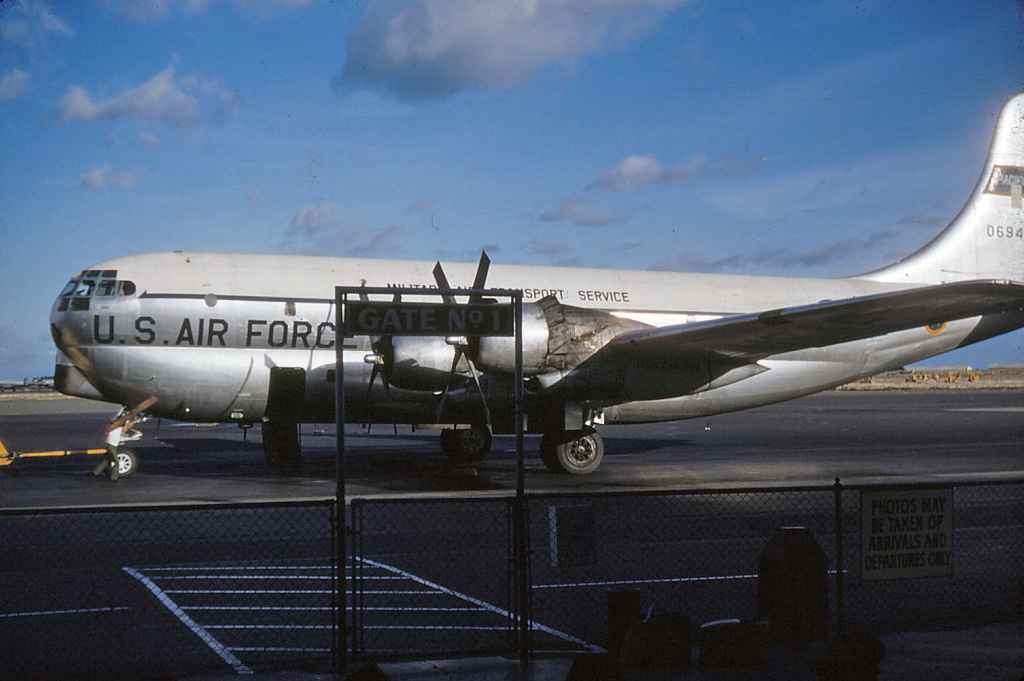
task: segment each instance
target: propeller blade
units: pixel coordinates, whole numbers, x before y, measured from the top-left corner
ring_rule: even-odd
[[[376,376],[379,370],[379,365],[375,362],[372,366],[371,372],[364,398],[364,405],[366,417],[364,423],[364,428],[369,432],[373,426],[370,418],[370,414],[372,401],[372,390]]]
[[[462,348],[459,346],[455,346],[455,351],[453,361],[445,387],[438,405],[436,421],[440,423],[444,412],[444,408],[458,364],[462,356]]]
[[[473,284],[473,289],[481,289],[485,288],[489,267],[491,262],[485,250],[482,250]],[[482,296],[478,294],[472,294],[469,299],[469,303],[478,303],[482,300]]]
[[[450,286],[442,266],[438,260],[433,269],[433,275],[438,288],[445,289],[450,289]],[[453,304],[455,301],[454,296],[450,294],[442,294],[443,301],[447,304]]]
[[[471,358],[467,355],[466,359],[471,371],[477,389],[480,396],[484,411],[486,424],[490,429],[491,425],[491,417],[488,405],[487,404],[486,397],[483,393],[477,370]]]

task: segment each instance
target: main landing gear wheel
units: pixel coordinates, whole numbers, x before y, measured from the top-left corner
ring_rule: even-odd
[[[603,459],[604,449],[602,437],[595,431],[572,431],[563,433],[550,433],[543,435],[541,443],[541,453],[544,464],[550,471],[556,473],[580,475],[592,473],[599,467]]]
[[[128,449],[119,448],[115,458],[117,468],[118,478],[124,478],[132,475],[138,470],[139,460],[137,455],[132,450]]]
[[[263,422],[262,427],[262,441],[265,459],[268,466],[277,473],[292,473],[300,467],[300,449],[298,437],[298,427],[296,423],[281,423]]]
[[[442,451],[447,454],[450,463],[457,465],[479,462],[485,459],[491,450],[493,439],[490,430],[483,426],[474,426],[463,429],[443,429],[440,438]]]

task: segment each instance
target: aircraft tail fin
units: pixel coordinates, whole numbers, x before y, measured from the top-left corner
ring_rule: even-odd
[[[890,266],[864,274],[860,278],[894,282],[939,283],[976,279],[997,278],[1024,281],[1024,158],[1024,93],[1018,93],[1004,105],[997,122],[985,166],[977,185],[961,211],[943,231],[920,250]]]

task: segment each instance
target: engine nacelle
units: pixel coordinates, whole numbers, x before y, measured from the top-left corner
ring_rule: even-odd
[[[549,329],[544,311],[538,303],[524,303],[523,308],[523,349],[522,370],[524,376],[532,376],[548,371],[546,363],[548,352]],[[515,337],[486,336],[479,339],[476,355],[477,367],[486,372],[512,375],[515,369]]]
[[[601,311],[563,305],[550,295],[537,302],[523,304],[523,376],[530,376],[567,371],[576,367],[621,332],[648,327],[644,324],[615,316]],[[476,357],[478,366],[488,372],[509,374],[513,373],[515,364],[514,339],[505,337],[484,337],[480,339]]]
[[[400,388],[414,390],[443,390],[447,384],[455,353],[455,347],[447,343],[445,339],[440,337],[412,336],[398,336],[390,338],[389,346],[385,350],[385,365],[386,377],[390,384]],[[458,372],[469,370],[464,361],[460,361]]]

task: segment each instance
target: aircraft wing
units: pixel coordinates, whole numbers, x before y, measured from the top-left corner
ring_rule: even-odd
[[[608,362],[619,363],[645,356],[678,357],[696,353],[717,355],[720,361],[733,365],[751,363],[768,356],[802,349],[826,346],[885,334],[906,329],[1008,310],[1021,310],[1024,306],[1024,283],[1005,280],[974,280],[915,288],[748,314],[734,315],[711,321],[632,331],[620,334],[587,360],[587,364]]]

